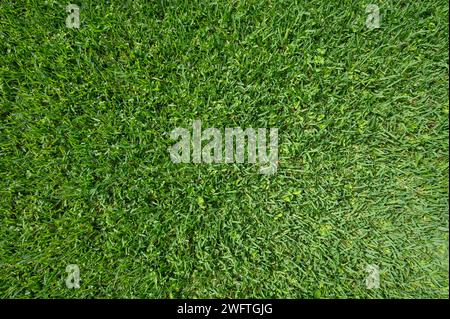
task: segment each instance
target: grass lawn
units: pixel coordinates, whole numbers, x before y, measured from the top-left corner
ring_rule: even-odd
[[[0,0],[0,298],[211,298],[215,297],[264,298],[449,298],[448,176],[449,152],[448,1],[375,0],[353,1],[235,0],[71,1],[80,7],[81,28],[72,30],[65,26],[67,1]],[[201,120],[204,127],[279,128],[279,166],[275,175],[260,174],[256,164],[178,164],[171,162],[167,148],[174,144],[169,133],[176,127],[191,128],[193,120]],[[380,29],[366,28],[366,5],[378,4],[381,16]],[[68,264],[80,266],[80,289],[67,289],[65,282]],[[366,289],[367,265],[379,266],[380,288]]]

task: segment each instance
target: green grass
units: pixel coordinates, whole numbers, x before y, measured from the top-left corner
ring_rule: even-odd
[[[66,29],[65,1],[0,1],[0,297],[19,298],[117,298],[233,297],[248,298],[449,298],[448,209],[448,107],[448,1],[293,1],[289,0],[201,1],[74,1],[81,8],[81,29]],[[204,127],[279,127],[280,165],[275,176],[260,175],[256,164],[174,164],[169,159],[170,131],[176,127],[190,127],[194,119],[201,119]],[[380,29],[367,30],[365,8],[370,2],[379,5],[382,17]],[[77,264],[81,272],[81,289],[65,288],[66,265]],[[367,290],[365,284],[367,264],[380,265],[380,289]]]

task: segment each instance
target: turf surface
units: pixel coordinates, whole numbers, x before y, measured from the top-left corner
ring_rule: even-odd
[[[72,1],[80,7],[81,29],[66,29],[66,1],[0,0],[0,296],[14,298],[94,297],[117,298],[233,297],[348,298],[449,298],[448,246],[448,3],[444,1],[300,1],[266,0],[238,1]],[[173,144],[168,133],[176,127],[190,127],[199,118],[205,127],[279,127],[279,167],[276,175],[261,175],[253,164],[173,164],[166,149]],[[68,289],[65,284],[67,264],[78,264],[81,277],[81,289]],[[368,3],[380,6],[381,27],[370,31],[365,25]],[[380,266],[380,289],[365,289],[366,265]]]

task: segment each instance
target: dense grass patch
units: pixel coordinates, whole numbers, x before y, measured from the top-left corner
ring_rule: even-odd
[[[81,29],[69,29],[65,27],[66,1],[12,1],[0,0],[0,297],[135,297],[152,298],[175,297],[404,298],[448,298],[448,6],[447,1],[299,1],[285,0],[213,1],[72,1],[81,8]],[[174,164],[169,160],[170,131],[176,127],[188,127],[198,118],[208,127],[279,127],[280,161],[277,175],[260,175],[256,164]],[[382,17],[380,29],[367,30],[365,8],[370,2],[379,5]],[[81,289],[72,290],[65,288],[66,265],[77,264],[81,272]],[[380,289],[365,289],[366,265],[380,266]]]

